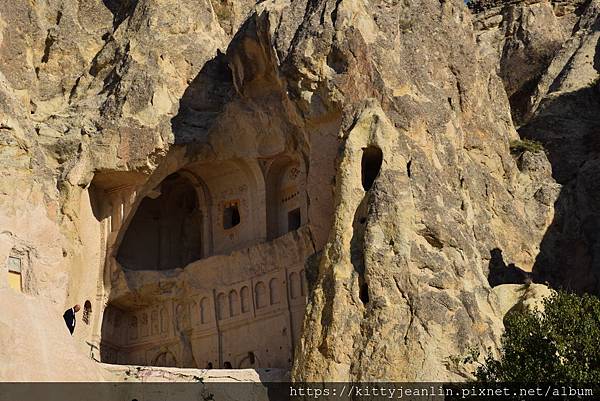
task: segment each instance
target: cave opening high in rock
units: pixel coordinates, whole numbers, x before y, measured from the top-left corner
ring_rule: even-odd
[[[369,191],[373,185],[375,180],[379,174],[381,167],[383,159],[383,155],[382,150],[374,146],[370,146],[363,149],[363,152],[361,164],[361,173],[362,185],[365,191]]]
[[[124,268],[132,270],[165,270],[182,267],[202,257],[202,237],[203,216],[198,203],[198,198],[194,186],[184,177],[178,174],[172,174],[163,181],[155,193],[155,198],[145,197],[141,202],[125,234],[117,255],[117,259]]]

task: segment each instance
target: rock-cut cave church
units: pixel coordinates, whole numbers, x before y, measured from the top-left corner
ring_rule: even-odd
[[[135,175],[130,173],[100,173],[94,179],[90,197],[94,197],[94,213],[103,224],[106,253],[104,280],[111,283],[110,297],[103,314],[99,332],[92,335],[92,343],[99,351],[100,360],[107,363],[202,368],[256,368],[265,367],[290,368],[301,327],[307,292],[305,261],[315,250],[308,231],[303,229],[307,221],[306,170],[301,159],[292,155],[284,155],[268,160],[234,160],[210,163],[191,163],[166,176],[140,200]]]

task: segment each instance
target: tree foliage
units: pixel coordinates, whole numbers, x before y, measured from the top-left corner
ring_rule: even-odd
[[[494,358],[490,353],[486,358],[483,365],[478,368],[475,374],[479,381],[526,382],[581,382],[596,383],[600,381],[600,299],[590,295],[578,295],[560,291],[544,300],[543,312],[537,311],[532,312],[528,311],[512,312],[505,317],[505,332],[502,338],[499,359]]]

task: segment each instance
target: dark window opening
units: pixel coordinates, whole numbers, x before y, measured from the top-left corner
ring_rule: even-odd
[[[228,229],[232,228],[240,224],[241,220],[238,206],[238,202],[233,202],[226,206],[223,212],[223,228]]]
[[[85,324],[88,325],[90,324],[90,318],[92,310],[91,302],[88,300],[86,300],[84,304],[84,307],[82,319]]]
[[[365,283],[363,283],[360,287],[359,293],[359,297],[363,304],[367,304],[369,302],[368,285]]]
[[[300,208],[297,208],[293,210],[288,212],[288,232],[296,230],[301,227],[301,213]]]
[[[225,361],[224,364],[224,369],[232,369],[232,365],[231,362],[227,361]]]
[[[363,149],[363,154],[361,164],[361,171],[362,185],[365,191],[369,191],[371,188],[380,171],[383,159],[383,155],[382,150],[378,148],[373,146],[368,147]]]

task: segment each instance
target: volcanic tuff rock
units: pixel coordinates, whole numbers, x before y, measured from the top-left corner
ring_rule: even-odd
[[[69,335],[62,319],[52,319],[48,317],[62,315],[62,309],[34,297],[14,293],[11,289],[3,288],[0,292],[0,298],[6,305],[0,315],[0,358],[3,362],[0,367],[0,379],[7,382],[50,381],[97,381],[109,378],[103,375],[102,369],[83,352],[74,338]],[[22,349],[21,353],[16,353],[14,349]]]
[[[78,298],[82,278],[90,276],[102,287],[103,275],[90,265],[78,206],[96,172],[132,171],[147,180],[147,188],[186,161],[252,156],[266,157],[288,149],[300,149],[308,163],[309,228],[315,249],[323,249],[311,275],[311,293],[292,375],[295,380],[441,380],[467,377],[447,360],[471,347],[496,345],[502,328],[501,310],[489,283],[504,282],[510,266],[530,272],[545,232],[553,217],[553,203],[559,190],[544,154],[523,153],[517,162],[509,150],[509,142],[517,139],[506,93],[489,57],[479,54],[469,12],[460,0],[418,0],[380,1],[352,0],[265,1],[258,4],[144,0],[126,2],[65,0],[44,3],[10,2],[0,18],[0,162],[3,167],[0,196],[3,257],[11,250],[28,255],[27,291],[62,306]],[[361,179],[361,169],[379,172],[371,188]],[[380,172],[370,158],[366,149],[382,155]]]
[[[344,107],[341,134],[344,139],[336,180],[336,211],[329,243],[324,250],[317,282],[307,310],[303,340],[292,376],[309,380],[322,378],[367,380],[381,378],[412,380],[457,378],[457,372],[447,372],[444,359],[460,352],[470,345],[493,344],[501,327],[486,278],[491,260],[512,262],[526,270],[532,266],[537,250],[536,245],[552,216],[551,202],[556,192],[545,157],[539,154],[538,168],[520,171],[508,148],[508,141],[518,138],[510,120],[508,103],[501,83],[493,72],[481,66],[468,15],[460,2],[401,2],[365,9],[362,2],[343,1],[337,5],[321,0],[305,18],[301,31],[320,32],[319,47],[308,34],[296,43],[292,58],[297,69],[297,53],[311,55],[300,60],[314,71],[327,60],[335,73],[320,86],[328,87]],[[365,193],[360,180],[361,151],[371,145],[383,150],[383,165],[372,189]],[[393,14],[398,18],[397,29],[390,32],[388,21]],[[549,203],[538,202],[535,193],[549,193]],[[319,91],[319,104],[326,104]],[[312,91],[311,100],[318,94]]]
[[[509,312],[514,311],[529,311],[534,313],[539,311],[543,312],[545,307],[543,301],[548,297],[552,296],[554,292],[546,286],[542,284],[502,284],[493,288],[493,292],[497,295],[500,302],[500,306],[503,316]]]
[[[513,117],[518,124],[529,110],[527,98],[532,92],[541,76],[549,65],[554,56],[577,27],[580,16],[588,2],[583,0],[549,1],[551,0],[515,1],[476,1],[469,2],[469,7],[475,11],[474,25],[478,41],[484,52],[496,60],[499,75],[503,80],[511,104]]]
[[[86,269],[86,256],[82,254],[78,211],[82,189],[88,185],[96,170],[131,170],[152,171],[156,166],[156,159],[164,155],[173,139],[170,118],[176,113],[178,100],[200,68],[215,54],[217,48],[225,48],[228,38],[208,2],[189,4],[169,4],[159,1],[131,2],[130,7],[106,7],[102,1],[78,1],[72,0],[35,4],[23,1],[6,2],[0,18],[0,51],[2,62],[0,66],[0,133],[3,145],[1,159],[4,166],[12,167],[2,172],[2,234],[10,238],[6,243],[18,243],[19,252],[27,254],[35,268],[28,272],[31,292],[42,294],[62,304],[67,294],[77,294],[77,270]],[[239,23],[231,13],[231,24]]]
[[[535,265],[540,277],[557,287],[561,286],[576,290],[597,293],[600,288],[600,277],[598,273],[598,259],[600,255],[598,230],[600,201],[598,197],[600,142],[600,120],[598,112],[600,105],[600,19],[600,3],[592,0],[579,21],[579,29],[564,45],[540,79],[529,101],[531,110],[527,120],[520,128],[521,135],[541,141],[546,148],[555,179],[563,186],[555,206],[556,216],[541,245],[541,252]]]
[[[480,2],[475,2],[477,35],[480,43],[498,62],[502,77],[513,107],[513,115],[519,122],[522,136],[540,141],[545,147],[551,164],[554,178],[563,186],[555,206],[555,218],[541,245],[541,252],[534,267],[534,280],[548,282],[554,286],[583,291],[597,292],[599,284],[597,271],[598,239],[597,163],[599,148],[597,137],[600,126],[598,122],[600,58],[598,37],[600,2],[592,0],[588,1],[540,2],[513,2],[509,5],[489,8],[477,6]],[[517,23],[511,17],[515,12],[522,16]],[[517,85],[512,75],[527,82]],[[517,57],[516,49],[529,57]]]

